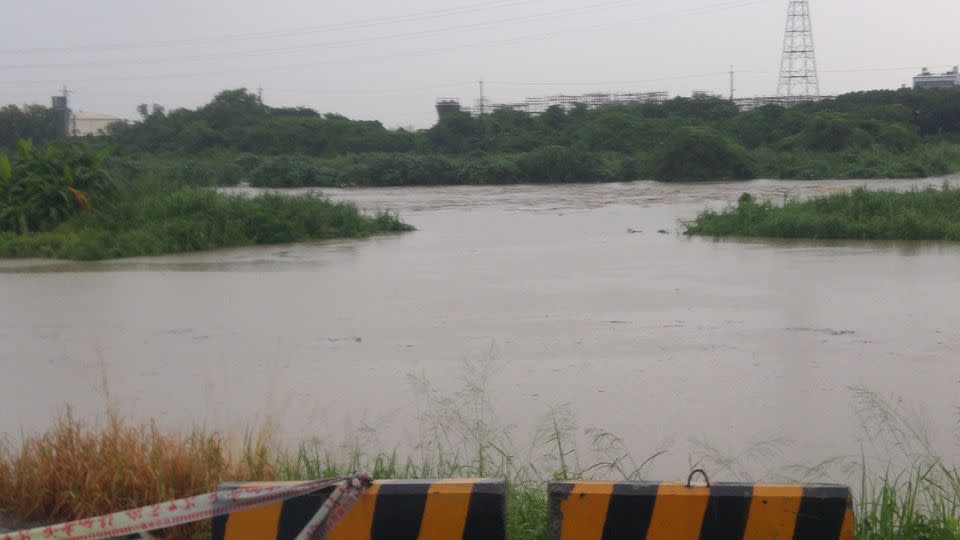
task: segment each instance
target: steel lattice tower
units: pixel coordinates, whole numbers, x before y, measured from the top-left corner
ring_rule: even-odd
[[[809,0],[789,0],[787,17],[777,95],[791,103],[819,98],[820,93],[810,12]]]

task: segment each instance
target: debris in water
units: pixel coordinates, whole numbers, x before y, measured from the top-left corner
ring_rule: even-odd
[[[351,336],[349,337],[345,337],[327,338],[329,342],[334,343],[345,341],[352,341],[356,343],[359,343],[363,341],[361,337],[355,336]]]
[[[794,332],[805,332],[825,334],[836,336],[851,335],[856,333],[856,331],[843,329],[821,328],[795,327],[786,328],[787,331]]]
[[[627,233],[632,234],[642,233],[644,231],[631,228],[628,228],[626,229]]]
[[[659,229],[657,232],[657,233],[662,234],[668,234],[668,231],[664,229]]]

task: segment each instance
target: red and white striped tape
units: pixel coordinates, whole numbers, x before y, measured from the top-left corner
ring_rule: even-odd
[[[271,485],[223,490],[211,493],[184,498],[102,516],[8,533],[0,533],[0,540],[66,539],[77,540],[98,540],[156,530],[205,520],[214,517],[265,505],[315,492],[326,488],[335,487],[334,492],[315,518],[317,522],[308,536],[301,534],[303,538],[316,538],[314,531],[325,531],[332,527],[332,520],[341,518],[350,509],[338,507],[355,502],[370,483],[366,475],[357,475],[353,477],[344,477],[291,484]],[[329,520],[324,520],[329,512]]]

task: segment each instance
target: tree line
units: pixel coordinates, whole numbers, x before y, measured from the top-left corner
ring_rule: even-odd
[[[223,91],[201,108],[168,110],[158,105],[140,107],[138,121],[114,124],[96,143],[115,146],[116,159],[173,156],[201,161],[233,180],[251,181],[256,172],[275,177],[258,182],[276,185],[324,185],[446,183],[589,180],[652,178],[666,179],[708,179],[770,177],[810,178],[829,176],[919,176],[948,172],[960,165],[954,152],[960,136],[960,90],[909,90],[859,92],[788,108],[770,105],[743,112],[727,100],[675,98],[662,103],[618,105],[591,109],[580,103],[568,110],[555,106],[538,115],[504,108],[479,117],[460,112],[446,114],[427,130],[386,129],[380,122],[352,120],[337,114],[323,114],[308,108],[270,107],[245,89]],[[40,142],[54,137],[52,111],[44,106],[0,108],[0,148],[13,146],[20,137]],[[371,180],[363,176],[372,169],[380,176]],[[254,161],[257,170],[243,164]],[[285,169],[297,169],[292,178]]]

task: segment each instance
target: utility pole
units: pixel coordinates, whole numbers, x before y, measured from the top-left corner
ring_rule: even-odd
[[[263,94],[263,90],[262,85],[258,85],[257,90],[257,94],[258,100],[262,106],[263,103],[263,99],[262,98]]]
[[[482,78],[478,81],[479,85],[479,109],[481,117],[485,114],[485,107],[484,86],[484,82]]]
[[[729,73],[730,77],[730,101],[733,102],[734,100],[734,78],[735,74],[733,66],[731,64]]]
[[[819,98],[820,92],[810,11],[809,0],[788,0],[788,12],[784,38],[780,73],[777,92],[778,97],[784,98],[788,105]]]
[[[479,112],[480,144],[481,148],[486,148],[486,131],[483,119],[485,112],[484,82],[482,78],[478,81],[479,85]]]

